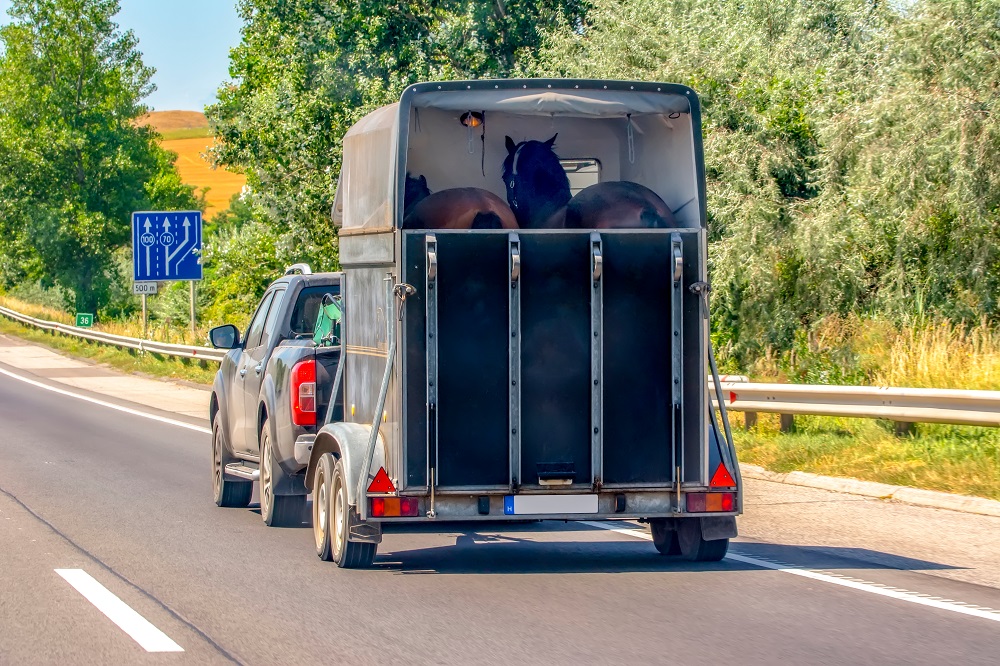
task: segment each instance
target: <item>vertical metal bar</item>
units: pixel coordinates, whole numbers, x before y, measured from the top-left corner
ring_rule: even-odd
[[[425,238],[426,262],[426,309],[427,409],[427,476],[429,485],[432,492],[437,480],[434,473],[438,455],[437,418],[438,341],[437,334],[437,268],[437,242],[435,234],[428,234]]]
[[[603,248],[600,233],[592,232],[590,236],[591,256],[591,348],[591,418],[592,434],[591,453],[592,487],[597,492],[603,481],[603,299]]]
[[[141,296],[142,306],[143,335],[143,339],[148,339],[148,322],[147,299],[147,294],[143,293]]]
[[[192,337],[195,342],[197,341],[196,337],[196,322],[195,305],[196,301],[195,296],[195,281],[189,281],[190,287],[190,325]]]
[[[680,234],[674,233],[671,237],[671,256],[673,276],[673,288],[671,296],[671,385],[673,432],[673,440],[672,444],[675,456],[675,468],[677,472],[676,484],[679,489],[684,477],[684,442],[682,401],[683,378],[683,335],[682,324],[683,286],[683,248]]]
[[[508,235],[509,247],[509,286],[509,375],[510,379],[509,394],[509,425],[510,431],[509,464],[509,486],[512,493],[517,491],[521,477],[520,403],[521,399],[520,370],[520,290],[521,258],[519,237],[515,232]]]

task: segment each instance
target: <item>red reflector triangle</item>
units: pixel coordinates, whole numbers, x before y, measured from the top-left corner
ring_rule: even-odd
[[[725,464],[720,463],[711,480],[710,487],[736,487],[736,482],[724,465]]]
[[[730,399],[730,403],[734,403],[737,399],[737,394],[731,391],[729,395]]]
[[[381,493],[393,493],[397,491],[394,486],[383,467],[380,467],[375,477],[372,481],[366,492]]]

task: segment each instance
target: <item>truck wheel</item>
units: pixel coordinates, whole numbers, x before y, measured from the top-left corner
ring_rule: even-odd
[[[680,552],[687,560],[699,562],[718,562],[727,554],[730,539],[705,540],[702,535],[700,519],[683,519],[678,526],[677,536]]]
[[[671,529],[665,518],[650,519],[649,520],[654,545],[661,555],[666,555],[673,556],[682,554],[681,553],[676,529]]]
[[[260,475],[259,479],[260,509],[261,515],[266,525],[274,527],[299,526],[303,521],[306,499],[305,495],[278,495],[274,494],[275,474],[279,473],[278,464],[274,457],[273,447],[270,441],[269,426],[269,421],[265,420],[261,431],[260,442]]]
[[[324,561],[331,561],[333,557],[333,550],[330,530],[331,522],[330,505],[331,507],[330,496],[332,492],[332,481],[336,460],[332,454],[328,453],[322,456],[316,466],[313,488],[313,529],[317,555]]]
[[[331,537],[334,562],[341,568],[368,568],[373,563],[377,548],[376,543],[354,542],[348,540],[348,531],[351,520],[355,515],[355,510],[349,506],[346,486],[347,480],[342,461],[337,460],[334,467],[332,489],[329,498],[328,516],[331,521]]]
[[[252,482],[243,480],[235,480],[227,479],[224,470],[226,464],[232,461],[225,449],[221,431],[221,416],[217,413],[213,421],[212,435],[213,447],[213,482],[214,500],[217,506],[232,508],[246,508],[250,503],[252,492]]]

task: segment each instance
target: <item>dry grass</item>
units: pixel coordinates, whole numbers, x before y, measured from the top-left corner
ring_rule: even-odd
[[[136,317],[128,320],[120,321],[96,322],[92,329],[112,334],[178,344],[199,345],[207,345],[207,328],[196,327],[196,335],[191,335],[190,328],[170,326],[162,322],[150,322],[147,335],[143,336],[142,318]],[[75,317],[65,311],[30,303],[8,296],[0,295],[0,305],[32,317],[68,324],[75,324]]]
[[[187,184],[194,185],[197,189],[208,188],[206,209],[204,213],[205,219],[209,219],[216,213],[228,207],[231,197],[241,191],[246,182],[245,176],[218,168],[214,168],[203,156],[213,144],[214,139],[209,135],[200,137],[165,140],[161,142],[161,146],[178,154],[176,165],[182,181]]]
[[[137,125],[149,125],[158,132],[162,134],[169,131],[209,127],[208,120],[203,113],[194,111],[170,110],[168,111],[157,111],[151,112],[137,119]]]

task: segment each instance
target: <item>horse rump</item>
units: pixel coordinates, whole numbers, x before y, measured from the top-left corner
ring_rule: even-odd
[[[613,228],[667,228],[675,226],[675,219],[670,209],[656,193],[641,184],[628,181],[613,181],[595,184],[584,189],[571,199],[566,208],[566,228],[608,229]]]

